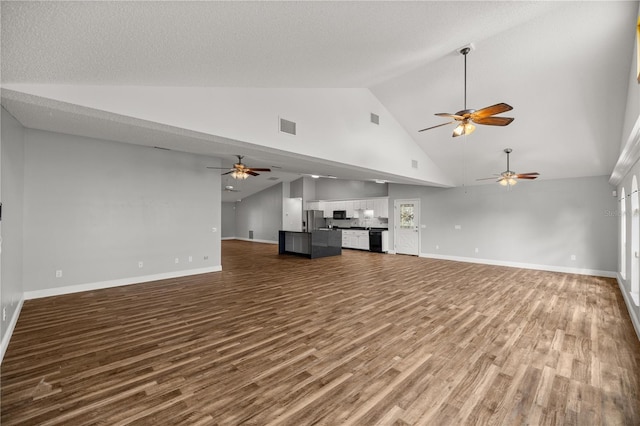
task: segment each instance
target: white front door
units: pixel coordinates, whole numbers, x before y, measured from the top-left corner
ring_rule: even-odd
[[[419,224],[419,200],[395,200],[394,205],[394,224],[395,250],[397,254],[419,255],[419,243],[420,239]]]

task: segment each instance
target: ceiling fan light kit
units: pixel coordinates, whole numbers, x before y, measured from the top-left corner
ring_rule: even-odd
[[[464,56],[464,109],[453,114],[447,113],[436,113],[437,116],[452,118],[452,121],[423,129],[418,131],[421,132],[450,124],[458,122],[457,126],[453,132],[452,137],[456,137],[471,134],[475,129],[474,124],[497,126],[506,126],[512,122],[515,118],[507,117],[495,117],[495,115],[512,110],[511,106],[505,103],[501,103],[497,104],[477,110],[467,108],[467,55],[472,49],[474,45],[469,45],[464,47],[458,52]]]
[[[235,179],[247,179],[249,175],[244,171],[239,170],[235,170],[231,172],[231,177]]]

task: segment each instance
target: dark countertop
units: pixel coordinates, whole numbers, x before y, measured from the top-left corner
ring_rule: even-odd
[[[372,227],[371,228],[367,227],[335,227],[332,229],[343,230],[365,230],[384,231],[388,231],[388,228]]]

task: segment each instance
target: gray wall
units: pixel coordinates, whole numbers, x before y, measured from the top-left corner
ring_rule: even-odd
[[[232,238],[236,236],[236,202],[223,202],[221,205],[221,238]]]
[[[283,184],[280,183],[243,199],[236,203],[236,238],[245,239],[249,238],[249,230],[254,232],[253,239],[257,240],[274,242],[278,242],[278,232],[282,226],[283,204]]]
[[[388,194],[388,184],[379,184],[372,182],[357,181],[333,179],[322,179],[316,179],[315,192],[315,199],[320,200],[334,200],[353,199],[373,197],[386,197]]]
[[[23,232],[24,152],[24,130],[21,124],[2,108],[1,123],[0,155],[1,159],[0,170],[0,186],[1,200],[3,204],[1,225],[2,248],[0,270],[0,297],[2,308],[6,310],[6,320],[1,322],[0,331],[4,350],[10,336],[7,335],[8,326],[13,319],[19,304],[23,298]]]
[[[206,166],[220,164],[217,159],[126,144],[27,129],[25,133],[24,214],[24,278],[25,292],[171,273],[215,267],[220,267],[220,176],[207,172]],[[63,270],[62,278],[56,278],[55,270]],[[138,267],[139,260],[143,262],[143,268]],[[190,264],[187,256],[193,256]]]
[[[427,226],[421,230],[421,253],[457,257],[475,258],[536,265],[607,271],[616,271],[617,218],[609,212],[616,210],[616,199],[611,195],[614,188],[608,184],[608,176],[571,179],[543,180],[532,182],[521,182],[510,190],[496,184],[446,189],[389,184],[390,206],[395,199],[419,198],[421,205],[420,223]],[[390,214],[390,245],[393,241],[393,219]],[[455,225],[461,225],[461,230],[454,230]],[[576,255],[576,261],[571,260],[571,254]]]
[[[291,198],[303,198],[304,192],[304,178],[300,178],[296,180],[289,183],[289,193],[288,197]]]
[[[313,200],[317,200],[316,195],[316,179],[306,176],[302,177],[303,185],[303,189],[301,197],[303,198],[303,207],[306,201]]]

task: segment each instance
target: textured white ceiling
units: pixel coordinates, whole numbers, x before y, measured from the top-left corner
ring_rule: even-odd
[[[84,85],[121,85],[260,87],[368,87],[423,149],[458,184],[473,184],[475,179],[505,170],[503,148],[513,147],[512,169],[522,172],[540,171],[543,179],[610,174],[618,155],[638,9],[638,2],[448,2],[2,2],[1,55],[2,83],[34,83]],[[214,155],[213,151],[192,136],[163,129],[119,125],[110,117],[88,119],[86,111],[67,111],[56,116],[58,106],[13,102],[3,98],[3,104],[27,126],[130,142],[183,137],[193,152]],[[419,134],[416,130],[443,122],[432,114],[462,109],[463,61],[456,49],[472,41],[477,48],[469,55],[468,104],[475,109],[503,101],[513,105],[514,123],[504,128],[481,126],[469,138],[450,138],[451,128],[445,127]],[[372,176],[366,171],[351,171],[338,164],[314,164],[312,159],[304,159],[306,169],[364,179]],[[251,152],[256,165],[283,163],[296,155]],[[221,143],[218,156],[231,163],[233,149]],[[242,147],[240,141],[225,141],[233,146]],[[42,119],[43,107],[50,119]]]
[[[307,1],[279,2],[151,2],[2,2],[2,82],[82,84],[255,87],[368,87],[440,57],[470,40],[479,40],[512,28],[555,7],[551,2],[324,2]]]

